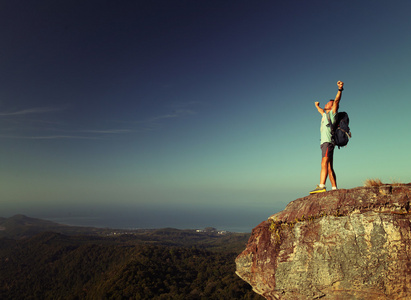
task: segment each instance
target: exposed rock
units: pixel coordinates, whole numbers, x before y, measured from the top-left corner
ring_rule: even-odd
[[[411,184],[404,185],[385,185],[378,187],[360,187],[348,190],[340,190],[307,196],[290,202],[284,210],[274,215],[254,228],[246,249],[236,258],[237,274],[251,285],[256,292],[269,299],[411,299],[411,211],[410,206]]]

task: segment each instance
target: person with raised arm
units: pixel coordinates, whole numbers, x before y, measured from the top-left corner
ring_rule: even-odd
[[[332,99],[325,105],[323,110],[319,105],[319,102],[315,102],[315,106],[320,114],[322,115],[320,130],[321,136],[321,143],[322,157],[321,164],[320,183],[315,189],[310,192],[310,194],[325,192],[326,188],[325,184],[328,176],[332,186],[332,190],[337,190],[337,180],[335,172],[333,166],[333,160],[335,144],[334,143],[332,133],[332,128],[333,124],[335,124],[343,89],[344,83],[341,81],[337,81],[338,91],[335,99]]]

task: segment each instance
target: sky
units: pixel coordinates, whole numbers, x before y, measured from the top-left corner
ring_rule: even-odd
[[[75,225],[148,228],[165,227],[187,228],[211,226],[248,231],[295,199],[306,196],[319,182],[321,154],[319,129],[321,116],[313,105],[316,100],[322,106],[337,93],[337,80],[346,83],[339,109],[349,114],[352,137],[347,147],[335,150],[334,166],[339,188],[347,189],[363,185],[366,179],[378,178],[385,182],[411,182],[410,136],[409,132],[411,48],[410,1],[250,1],[234,0],[70,1],[0,1],[0,190],[0,216],[7,217],[17,214],[62,221]]]

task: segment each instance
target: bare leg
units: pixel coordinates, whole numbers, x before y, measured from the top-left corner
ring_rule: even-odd
[[[328,166],[328,173],[329,177],[332,187],[337,187],[337,180],[335,172],[333,168],[333,159],[332,157],[329,161]]]
[[[329,167],[330,158],[328,157],[323,157],[321,163],[320,183],[325,185],[326,180],[328,175]]]

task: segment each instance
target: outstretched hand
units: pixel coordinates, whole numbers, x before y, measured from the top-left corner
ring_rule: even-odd
[[[344,84],[342,81],[338,81],[337,84],[338,88],[341,89],[343,88]]]
[[[318,111],[321,115],[324,114],[324,110],[319,106],[319,102],[317,102],[319,101],[315,102],[315,105]]]

